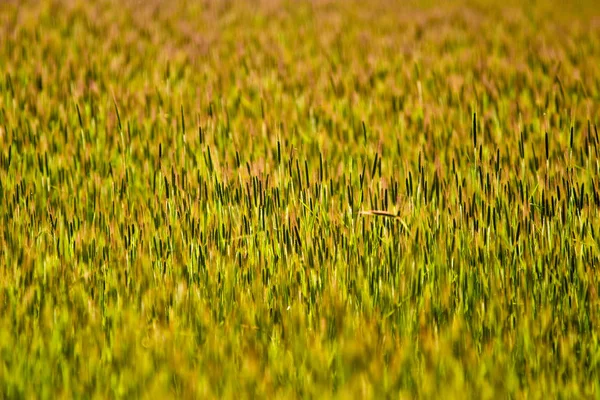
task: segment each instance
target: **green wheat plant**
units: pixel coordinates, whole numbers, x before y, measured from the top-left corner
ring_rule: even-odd
[[[27,0],[0,2],[0,398],[600,398],[600,157],[600,17],[595,2],[530,2],[463,0],[455,2],[287,0],[238,1]]]

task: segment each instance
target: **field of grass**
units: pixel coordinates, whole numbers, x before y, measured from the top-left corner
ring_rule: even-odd
[[[600,13],[591,2],[459,0],[455,2],[286,0],[231,1],[29,0],[0,2],[0,398],[497,398],[600,398],[600,137]]]

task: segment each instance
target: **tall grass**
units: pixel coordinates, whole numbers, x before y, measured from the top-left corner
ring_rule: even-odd
[[[0,398],[107,397],[469,397],[482,398],[599,397],[600,368],[599,322],[600,204],[598,112],[600,104],[600,24],[592,2],[580,6],[463,1],[450,4],[305,1],[213,2],[93,1],[0,2]]]

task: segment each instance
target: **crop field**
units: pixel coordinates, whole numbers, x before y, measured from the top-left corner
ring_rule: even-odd
[[[0,399],[111,398],[600,398],[600,12],[595,1],[410,1],[248,0],[234,1],[0,0]]]

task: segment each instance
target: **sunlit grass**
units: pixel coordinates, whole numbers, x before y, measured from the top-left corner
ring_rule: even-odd
[[[592,2],[580,6],[463,1],[456,3],[287,1],[234,2],[55,1],[0,2],[0,398],[107,397],[318,397],[465,397],[483,398],[598,397],[599,368],[600,204],[598,112],[600,103],[600,20]]]

